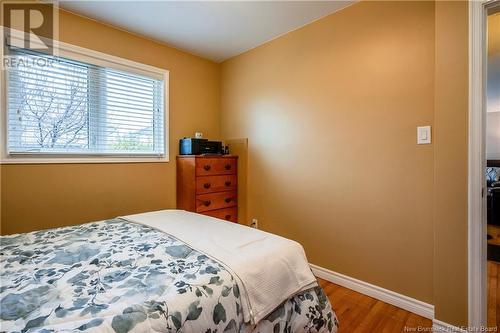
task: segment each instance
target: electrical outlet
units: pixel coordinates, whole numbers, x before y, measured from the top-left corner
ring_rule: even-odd
[[[255,219],[252,219],[250,226],[251,227],[257,229],[258,229],[258,220],[254,218]]]

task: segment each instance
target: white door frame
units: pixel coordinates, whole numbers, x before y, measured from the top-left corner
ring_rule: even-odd
[[[486,40],[487,7],[496,1],[474,0],[469,2],[469,126],[468,169],[468,300],[468,315],[469,327],[487,326],[487,265],[486,256],[487,252],[486,231],[486,185],[485,176],[486,158],[485,154],[486,102],[486,63],[487,59]]]

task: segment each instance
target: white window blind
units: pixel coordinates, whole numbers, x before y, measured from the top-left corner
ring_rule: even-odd
[[[20,49],[10,49],[9,56],[16,58],[16,66],[9,67],[7,73],[7,151],[9,155],[23,154],[56,155],[100,155],[123,156],[161,156],[165,155],[164,84],[163,80],[134,73],[43,54]]]

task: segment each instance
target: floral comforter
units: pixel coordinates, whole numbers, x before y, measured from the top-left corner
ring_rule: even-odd
[[[243,321],[239,287],[232,275],[220,263],[197,251],[172,236],[143,225],[135,224],[118,219],[10,236],[1,237],[0,306],[0,331],[15,332],[157,332],[336,332],[337,320],[325,295],[319,287],[301,293],[288,300],[255,326]]]

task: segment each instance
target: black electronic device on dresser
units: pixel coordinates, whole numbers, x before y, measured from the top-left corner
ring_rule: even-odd
[[[179,155],[191,155],[214,154],[223,154],[222,143],[221,141],[209,141],[208,139],[196,138],[184,138],[179,140]]]

